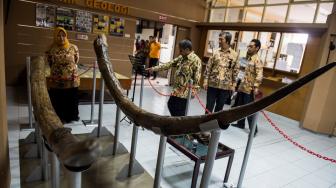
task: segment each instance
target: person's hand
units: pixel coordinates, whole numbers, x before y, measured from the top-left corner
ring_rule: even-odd
[[[206,91],[208,89],[208,85],[209,84],[205,83],[204,82],[203,87]]]

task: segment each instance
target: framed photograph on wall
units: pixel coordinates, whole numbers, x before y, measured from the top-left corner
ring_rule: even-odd
[[[41,27],[54,27],[55,25],[55,21],[56,7],[48,5],[38,4],[36,4],[36,26]]]
[[[92,29],[92,14],[88,12],[84,11],[76,11],[76,31],[82,32],[91,33]]]
[[[122,36],[124,35],[125,23],[123,18],[115,17],[111,17],[110,22],[110,35],[118,36]]]
[[[57,8],[56,15],[56,25],[65,28],[66,30],[70,30],[70,31],[74,30],[74,11],[70,9],[64,8]]]
[[[93,33],[101,33],[108,34],[109,17],[105,15],[93,15]]]

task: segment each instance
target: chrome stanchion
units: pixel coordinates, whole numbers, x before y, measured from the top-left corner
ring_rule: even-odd
[[[96,67],[97,61],[94,61],[93,66],[93,75],[92,80],[93,78],[92,85],[92,94],[91,107],[90,120],[83,120],[83,124],[87,126],[91,125],[95,125],[97,124],[97,120],[94,120],[94,113],[95,101],[96,85]]]
[[[129,177],[133,175],[133,171],[135,159],[136,151],[137,147],[138,131],[139,127],[134,124],[133,125],[132,142],[131,149],[129,165],[128,174]],[[142,74],[141,81],[140,95],[139,104],[140,109],[142,106],[143,95],[144,79],[144,74]],[[144,67],[143,68],[144,70]]]
[[[112,135],[111,134],[106,127],[103,126],[103,115],[104,101],[105,83],[103,78],[101,74],[100,83],[100,100],[99,104],[98,119],[98,127],[97,127],[92,131],[90,136],[93,137],[108,136]],[[111,154],[112,152],[112,146],[107,153]]]
[[[54,152],[51,152],[51,178],[52,188],[59,188],[60,186],[60,164],[56,155]]]
[[[114,141],[113,150],[112,154],[115,155],[119,144],[118,145],[119,131],[119,125],[120,113],[120,109],[118,105],[116,108],[116,117],[115,126],[115,130]]]
[[[164,161],[164,159],[166,148],[167,137],[161,135],[160,138],[159,148],[157,161],[155,175],[154,184],[154,188],[159,188],[162,176],[162,172]],[[193,80],[189,80],[189,84],[188,97],[186,107],[185,115],[189,114],[188,113],[190,102],[191,97],[192,93],[192,88]]]
[[[82,178],[82,172],[74,172],[68,171],[69,175],[70,175],[69,188],[81,188]]]
[[[33,127],[33,113],[32,106],[31,89],[31,68],[30,63],[31,65],[31,61],[30,57],[26,57],[27,76],[27,87],[28,101],[28,105],[29,121],[29,128],[32,129]]]
[[[43,139],[42,150],[42,156],[41,160],[42,170],[42,174],[43,180],[47,181],[49,178],[49,166],[48,157],[48,153],[47,149],[45,145],[45,141]]]
[[[166,148],[167,137],[161,135],[160,137],[160,141],[158,155],[156,168],[155,175],[154,184],[154,188],[160,188],[160,184],[162,176],[162,172],[164,161],[165,154]]]
[[[97,137],[100,137],[100,133],[102,125],[102,117],[103,113],[104,97],[104,91],[105,85],[104,80],[101,76],[100,89],[100,100],[99,107],[98,120],[98,124]]]
[[[249,156],[253,141],[254,137],[254,134],[256,129],[259,112],[258,112],[254,114],[252,120],[252,130],[250,130],[249,136],[247,144],[245,151],[244,157],[240,173],[237,187],[240,188],[242,187],[242,185],[245,173],[248,160]]]
[[[200,186],[202,188],[207,188],[209,184],[213,167],[217,150],[220,136],[221,133],[220,130],[213,130],[211,133],[211,137],[210,142],[208,147],[208,151],[204,169],[203,172],[203,173]]]

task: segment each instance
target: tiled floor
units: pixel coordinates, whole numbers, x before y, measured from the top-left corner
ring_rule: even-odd
[[[290,187],[307,188],[311,187],[320,188],[336,187],[336,164],[319,159],[301,150],[285,140],[269,124],[261,114],[258,120],[259,132],[257,136],[254,140],[243,183],[243,187],[254,188],[269,187]],[[23,131],[19,132],[19,123],[28,123],[28,116],[27,107],[23,96],[18,96],[25,91],[15,88],[8,88],[7,92],[8,104],[8,116],[11,166],[12,172],[12,187],[20,187],[19,180],[18,139],[26,136],[28,132]],[[299,128],[298,122],[286,118],[272,113],[266,112],[276,124],[295,140],[309,148],[321,154],[336,159],[336,138],[318,134]],[[183,188],[190,186],[193,167],[194,163],[171,146],[167,145],[162,183],[162,187]],[[240,170],[247,141],[248,131],[231,127],[221,133],[220,141],[231,148],[235,149],[235,156],[229,180],[229,182],[235,185],[237,184]],[[156,160],[159,142],[159,136],[147,130],[144,131],[140,130],[139,133],[137,154],[136,158],[153,177],[155,173]],[[168,98],[159,96],[146,84],[144,91],[143,108],[148,111],[163,115],[170,115],[166,106]],[[212,176],[209,187],[223,187],[223,182],[227,159],[215,160]],[[103,119],[104,125],[112,132],[114,131],[115,115],[115,105],[107,104],[104,107]],[[132,129],[124,120],[121,124],[120,136],[120,140],[129,150],[130,148]],[[72,127],[74,132],[88,132],[93,128],[87,128],[79,122],[67,126]],[[192,100],[190,114],[202,114],[203,110],[196,100]],[[81,119],[88,119],[90,112],[90,105],[80,105],[80,112]],[[157,89],[168,94],[169,88],[162,83],[167,80],[159,80],[160,84]],[[205,93],[201,92],[201,99],[205,100]],[[198,185],[200,183],[203,164],[200,173]],[[136,90],[137,98],[140,90]],[[96,113],[98,110],[98,106],[96,106]]]

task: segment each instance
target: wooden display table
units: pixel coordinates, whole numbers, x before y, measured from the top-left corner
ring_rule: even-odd
[[[206,156],[207,156],[208,146],[200,143],[194,143],[188,139],[184,136],[181,136],[176,138],[172,138],[168,137],[166,141],[170,144],[189,158],[195,162],[194,170],[193,172],[191,188],[195,188],[197,184],[197,182],[199,171],[200,165],[205,162]],[[233,160],[235,151],[221,143],[219,143],[215,159],[220,159],[225,157],[229,157],[228,163],[225,174],[224,181],[225,183],[228,180]]]

